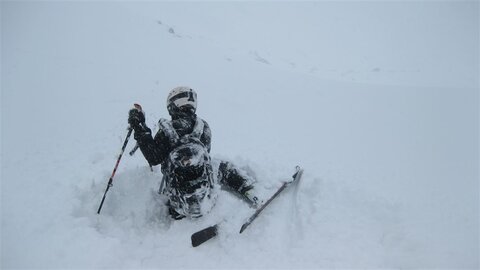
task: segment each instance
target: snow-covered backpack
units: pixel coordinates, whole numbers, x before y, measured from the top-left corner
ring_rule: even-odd
[[[209,154],[207,149],[200,139],[203,134],[204,126],[204,121],[197,117],[195,125],[191,133],[180,137],[173,126],[171,121],[164,119],[160,119],[159,124],[160,128],[168,138],[173,149],[167,158],[166,166],[163,170],[164,175],[165,187],[162,193],[166,194],[169,198],[169,202],[170,210],[174,210],[180,218],[184,216],[189,217],[199,217],[204,213],[209,211],[213,204],[210,199],[213,186],[213,173]]]

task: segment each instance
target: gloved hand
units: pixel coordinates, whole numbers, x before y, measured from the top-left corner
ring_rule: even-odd
[[[143,111],[140,105],[139,104],[135,104],[134,107],[129,112],[128,122],[131,128],[132,127],[134,129],[138,129],[141,125],[145,126],[145,116]]]

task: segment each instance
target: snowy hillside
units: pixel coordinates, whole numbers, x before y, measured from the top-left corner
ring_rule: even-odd
[[[1,268],[62,268],[168,268],[286,268],[480,268],[479,202],[479,2],[345,2],[339,3],[317,2],[193,2],[17,2],[1,1]],[[162,176],[158,167],[152,173],[142,155],[124,155],[100,216],[95,213],[126,134],[127,112],[136,101],[146,110],[147,123],[153,130],[159,118],[169,116],[164,104],[170,88],[186,84],[198,92],[198,114],[212,127],[212,155],[251,169],[258,179],[259,194],[265,198],[291,176],[296,165],[304,166],[304,177],[297,187],[286,190],[243,234],[237,234],[241,225],[254,210],[223,189],[212,213],[197,220],[172,221],[166,215],[162,200],[156,193]],[[218,237],[197,248],[190,247],[190,234],[218,222],[224,222]],[[132,137],[127,150],[135,145]]]

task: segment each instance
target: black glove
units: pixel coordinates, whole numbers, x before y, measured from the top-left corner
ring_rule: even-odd
[[[141,125],[145,126],[145,116],[143,111],[139,105],[137,106],[136,104],[135,108],[132,108],[129,112],[128,122],[130,126],[134,129],[138,129]]]

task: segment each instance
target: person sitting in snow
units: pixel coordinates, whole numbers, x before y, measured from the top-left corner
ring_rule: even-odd
[[[143,111],[137,107],[130,110],[128,122],[135,132],[134,137],[142,153],[151,166],[161,164],[164,185],[160,188],[160,193],[167,195],[168,199],[167,205],[171,216],[176,219],[181,219],[185,217],[199,217],[208,212],[213,206],[216,198],[214,187],[218,183],[231,189],[244,198],[256,208],[259,200],[252,194],[254,179],[231,163],[226,161],[212,162],[210,157],[211,141],[211,131],[207,122],[196,115],[197,103],[197,93],[189,87],[175,87],[169,94],[167,100],[167,108],[172,120],[159,119],[159,131],[152,138],[152,133],[145,123],[145,116]]]

